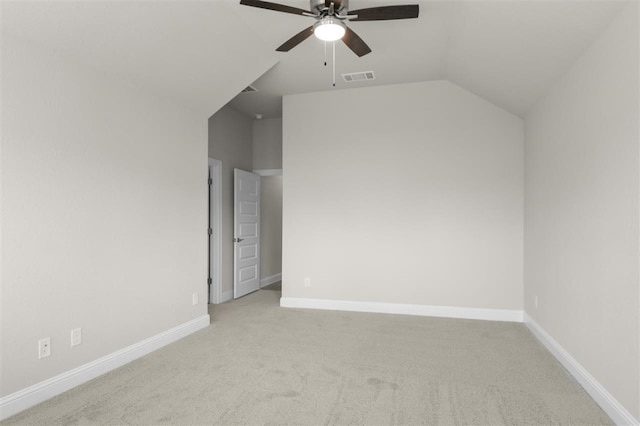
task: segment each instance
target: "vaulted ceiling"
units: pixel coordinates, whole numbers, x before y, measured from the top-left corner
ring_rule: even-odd
[[[336,65],[338,74],[362,71],[374,71],[377,80],[345,84],[339,74],[336,88],[447,79],[513,113],[521,116],[594,40],[626,3],[619,1],[566,1],[544,0],[460,1],[350,0],[350,9],[396,4],[417,3],[420,7],[420,17],[414,20],[355,22],[348,24],[371,46],[372,52],[360,59],[341,44],[337,44]],[[279,63],[253,84],[261,92],[242,94],[233,100],[232,105],[248,114],[260,113],[268,116],[281,114],[278,95],[333,89],[330,67],[324,67],[324,43],[313,37],[287,53],[278,53]],[[240,14],[253,28],[262,32],[260,39],[274,49],[295,33],[309,25],[310,18],[241,6]],[[308,6],[308,1],[287,0],[286,4],[303,8]]]
[[[348,23],[371,46],[372,52],[360,59],[339,42],[336,46],[337,88],[332,87],[331,46],[328,66],[324,66],[325,44],[312,37],[287,53],[275,52],[276,47],[313,22],[310,18],[244,6],[238,0],[180,1],[4,1],[0,1],[2,31],[94,68],[100,72],[210,115],[229,101],[235,108],[249,115],[281,116],[281,96],[288,94],[386,84],[447,79],[513,113],[521,116],[594,40],[627,2],[614,0],[592,1],[566,0],[497,1],[351,0],[351,9],[409,3],[420,4],[420,18],[411,20]],[[373,70],[377,79],[372,81],[349,83],[343,81],[339,74]],[[305,9],[309,8],[308,0],[277,0],[281,3]],[[259,92],[237,94],[251,83]]]
[[[277,62],[277,55],[265,44],[261,43],[257,33],[243,21],[237,1],[201,1],[127,0],[119,1],[83,0],[72,1],[64,0],[33,1],[27,0],[0,0],[0,12],[3,37],[9,35],[63,56],[74,62],[93,68],[98,72],[134,86],[162,99],[173,101],[195,110],[211,115]],[[231,36],[237,29],[244,36],[238,37]]]

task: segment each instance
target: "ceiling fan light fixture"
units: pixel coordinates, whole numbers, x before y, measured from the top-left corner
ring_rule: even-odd
[[[338,19],[331,17],[325,17],[316,23],[313,28],[314,34],[318,39],[325,41],[335,41],[341,39],[344,35],[346,31],[346,27],[344,23]]]

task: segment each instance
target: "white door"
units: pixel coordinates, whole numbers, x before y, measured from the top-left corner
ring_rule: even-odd
[[[260,254],[260,176],[255,174],[238,169],[234,169],[234,298],[239,298],[260,288],[260,276],[259,272]]]

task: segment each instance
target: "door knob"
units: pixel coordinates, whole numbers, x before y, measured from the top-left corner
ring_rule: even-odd
[[[240,242],[244,240],[241,238],[234,238],[234,242]]]

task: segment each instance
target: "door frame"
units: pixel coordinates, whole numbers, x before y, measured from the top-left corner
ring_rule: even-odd
[[[221,224],[222,210],[222,165],[221,161],[212,158],[208,158],[208,168],[209,172],[208,176],[212,183],[208,185],[209,195],[208,222],[212,234],[208,236],[209,240],[209,257],[208,261],[210,277],[211,279],[209,297],[209,303],[214,304],[223,303],[222,291],[221,250],[221,234],[222,228]]]

